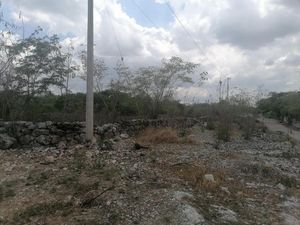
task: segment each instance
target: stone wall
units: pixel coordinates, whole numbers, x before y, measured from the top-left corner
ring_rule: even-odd
[[[70,146],[77,144],[81,144],[85,142],[85,124],[81,122],[49,122],[39,122],[37,123],[20,121],[16,122],[0,122],[0,149],[6,149],[22,147],[49,146],[55,146],[59,147]],[[199,121],[189,118],[184,119],[169,119],[147,120],[136,120],[124,121],[112,124],[106,124],[102,126],[94,126],[96,140],[101,140],[114,138],[123,134],[133,135],[139,131],[148,127],[190,127]]]

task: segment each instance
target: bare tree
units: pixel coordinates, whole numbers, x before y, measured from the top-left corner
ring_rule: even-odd
[[[108,68],[105,63],[104,59],[97,57],[95,57],[94,60],[94,70],[93,68],[94,73],[93,78],[94,76],[94,90],[99,93],[103,88],[103,80],[108,69]],[[84,72],[87,68],[87,54],[85,50],[84,50],[80,52],[80,57],[82,65]],[[81,77],[84,79],[86,79],[86,72],[85,72],[83,76]]]
[[[191,75],[195,73],[199,65],[191,62],[184,62],[181,58],[177,57],[173,57],[170,59],[163,59],[161,66],[156,67],[152,67],[140,68],[135,75],[133,82],[135,93],[142,96],[149,96],[152,100],[152,115],[157,116],[161,104],[164,100],[172,98],[176,88],[180,86],[185,83],[193,84],[194,80],[192,79]],[[201,73],[199,81],[202,81],[206,79],[206,73]]]

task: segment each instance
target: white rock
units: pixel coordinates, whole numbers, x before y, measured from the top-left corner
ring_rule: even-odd
[[[219,214],[221,221],[222,219],[222,222],[234,223],[238,222],[237,215],[237,213],[236,213],[230,209],[226,208],[222,206],[218,206],[214,205],[213,207],[217,210],[218,216]]]
[[[120,135],[120,138],[123,139],[128,139],[129,137],[129,135],[124,133]]]
[[[199,225],[204,224],[205,220],[203,216],[202,215],[198,213],[196,209],[189,205],[183,205],[182,208],[182,217],[183,215],[182,219],[184,223],[182,224],[189,225]]]
[[[53,156],[47,156],[46,158],[46,162],[48,163],[52,163],[51,164],[55,162],[55,157]]]
[[[193,195],[189,193],[181,191],[176,191],[174,194],[174,198],[179,201],[180,201],[184,198],[193,198]]]
[[[215,182],[214,176],[211,174],[205,174],[204,176],[204,180],[210,182]]]
[[[276,185],[276,187],[283,191],[287,189],[286,188],[283,184],[280,183]]]
[[[229,194],[230,194],[230,192],[227,187],[221,187],[221,190],[226,193]]]

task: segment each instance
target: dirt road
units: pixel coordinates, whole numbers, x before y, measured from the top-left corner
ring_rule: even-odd
[[[277,120],[273,119],[269,119],[261,117],[260,120],[260,121],[264,123],[270,131],[274,131],[274,132],[278,131],[283,132],[283,133],[288,135],[297,142],[298,146],[300,146],[300,131],[295,130],[280,123]]]

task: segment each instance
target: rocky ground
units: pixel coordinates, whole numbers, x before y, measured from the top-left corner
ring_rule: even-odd
[[[205,130],[199,127],[189,129],[189,142],[148,144],[146,148],[135,149],[135,138],[128,138],[122,134],[122,139],[118,138],[110,150],[101,150],[96,145],[90,149],[80,145],[70,149],[44,148],[25,150],[12,150],[0,151],[0,224],[96,224],[129,225],[133,224],[150,225],[186,225],[241,224],[300,225],[300,158],[298,149],[284,135],[271,133],[261,133],[246,141],[237,135],[229,143],[220,143],[215,140],[214,132]]]

